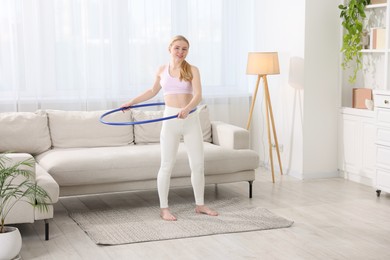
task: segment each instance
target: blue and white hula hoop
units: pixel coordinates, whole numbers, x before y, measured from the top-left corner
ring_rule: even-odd
[[[166,120],[173,119],[178,117],[178,114],[170,116],[159,118],[148,120],[139,121],[133,122],[108,122],[103,120],[104,117],[113,113],[131,108],[135,108],[153,106],[165,105],[165,103],[163,102],[158,102],[160,103],[155,103],[141,104],[127,107],[123,107],[111,110],[101,115],[100,119],[99,119],[101,123],[109,125],[115,125],[119,126],[130,125],[134,125],[151,123]],[[196,109],[195,107],[194,109],[189,112],[192,113],[197,110]]]

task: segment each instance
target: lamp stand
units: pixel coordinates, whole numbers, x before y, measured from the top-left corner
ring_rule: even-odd
[[[251,105],[250,112],[247,125],[247,130],[249,130],[253,113],[253,111],[256,99],[260,78],[263,78],[264,86],[264,96],[266,111],[266,116],[267,128],[269,148],[269,153],[271,166],[272,178],[273,183],[275,183],[274,172],[273,160],[272,147],[271,137],[270,124],[270,120],[271,122],[272,128],[275,145],[275,146],[277,153],[280,170],[280,173],[283,174],[281,161],[280,156],[279,146],[276,132],[273,114],[272,107],[271,103],[266,75],[258,75],[258,76],[254,93]]]
[[[249,117],[248,119],[247,126],[247,130],[249,130],[251,122],[253,111],[255,105],[257,93],[258,92],[258,88],[261,76],[262,75],[258,75],[255,88],[251,104]]]

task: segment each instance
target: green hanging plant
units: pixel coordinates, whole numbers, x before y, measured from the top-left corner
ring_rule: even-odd
[[[365,11],[365,7],[370,4],[370,0],[351,0],[344,5],[339,5],[339,9],[341,10],[340,16],[343,20],[342,21],[342,25],[345,30],[341,51],[344,55],[343,61],[341,65],[344,70],[351,67],[353,68],[353,72],[349,79],[350,84],[355,82],[358,71],[362,69],[362,55],[361,51],[363,47],[361,39],[363,31],[363,21],[366,17]]]

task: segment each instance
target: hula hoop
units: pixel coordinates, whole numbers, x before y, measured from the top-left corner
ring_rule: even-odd
[[[142,104],[126,107],[119,108],[111,110],[101,115],[99,121],[104,124],[111,125],[117,125],[121,126],[126,125],[134,125],[152,123],[160,121],[172,119],[177,118],[178,114],[176,115],[158,118],[156,119],[147,120],[132,122],[108,122],[103,120],[104,117],[113,113],[131,108],[135,108],[153,106],[165,105],[165,103],[164,102],[161,102],[157,103],[152,103]],[[197,110],[196,109],[195,107],[194,109],[190,111],[190,114]]]

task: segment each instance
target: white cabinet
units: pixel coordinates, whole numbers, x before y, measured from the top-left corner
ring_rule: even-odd
[[[339,157],[339,169],[344,178],[357,182],[372,186],[374,185],[375,181],[376,157],[376,149],[375,140],[376,136],[375,113],[369,110],[360,110],[349,108],[343,108],[340,110],[339,127]]]
[[[375,186],[377,190],[377,195],[380,196],[381,191],[390,192],[390,91],[374,91],[374,99],[377,129],[376,134],[376,171]]]
[[[363,25],[364,29],[370,32],[372,28],[386,28],[385,33],[385,42],[384,47],[373,49],[362,49],[363,67],[358,74],[355,83],[351,84],[348,80],[352,72],[351,70],[342,70],[340,65],[340,85],[341,103],[339,127],[339,168],[342,175],[347,179],[369,185],[378,189],[378,196],[381,190],[390,191],[390,149],[388,145],[390,142],[390,121],[388,125],[383,122],[388,115],[383,112],[384,108],[379,106],[380,101],[375,93],[390,91],[390,0],[385,3],[368,5],[365,10],[367,17]],[[352,88],[368,88],[373,90],[374,96],[374,111],[352,108]],[[345,0],[344,4],[350,0]]]

